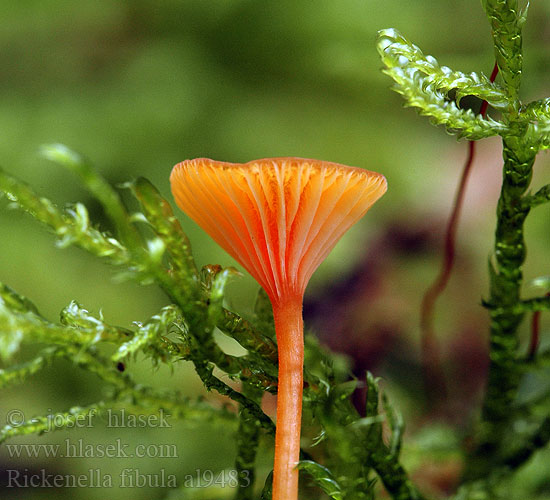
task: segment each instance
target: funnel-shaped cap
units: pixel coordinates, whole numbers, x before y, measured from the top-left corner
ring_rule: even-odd
[[[357,168],[321,161],[296,158],[271,158],[236,164],[203,159],[187,160],[175,166],[170,177],[172,191],[178,206],[207,232],[223,248],[239,262],[259,283],[274,302],[291,294],[302,295],[312,274],[348,228],[364,215],[374,202],[385,193],[387,186],[385,178],[380,174]]]

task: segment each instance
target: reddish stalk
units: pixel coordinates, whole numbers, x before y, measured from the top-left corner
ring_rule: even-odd
[[[499,71],[498,64],[495,62],[492,72],[490,76],[490,82],[494,82]],[[487,101],[483,101],[480,110],[480,114],[484,117],[486,114],[488,107],[488,103]]]
[[[274,462],[273,487],[272,495],[273,499],[296,499],[298,494],[298,471],[295,466],[299,460],[302,404],[304,347],[303,335],[302,297],[294,296],[282,302],[274,304],[273,308],[279,355],[279,371],[277,405],[277,413]]]
[[[433,405],[438,401],[444,401],[447,396],[446,384],[441,361],[440,352],[433,325],[434,310],[436,301],[445,289],[449,281],[454,266],[456,253],[456,237],[459,219],[464,199],[467,184],[475,156],[475,141],[469,141],[468,146],[468,154],[456,193],[450,217],[447,223],[444,240],[444,252],[442,264],[438,275],[423,297],[421,305],[421,346],[424,383],[426,388],[428,401]],[[489,80],[493,83],[498,73],[498,66],[496,62]],[[485,116],[488,108],[488,103],[483,101],[480,110],[480,115]]]

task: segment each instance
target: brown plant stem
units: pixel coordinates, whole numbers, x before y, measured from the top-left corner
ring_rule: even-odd
[[[424,294],[421,305],[421,342],[423,377],[426,390],[428,403],[432,406],[445,400],[447,396],[446,382],[442,367],[440,352],[433,325],[435,304],[438,298],[444,291],[449,281],[454,266],[456,253],[456,237],[459,219],[464,199],[467,184],[475,156],[475,141],[468,141],[468,153],[456,193],[450,217],[447,223],[444,240],[444,252],[442,264],[439,273],[434,281]],[[489,81],[494,82],[498,73],[498,66],[495,62]],[[487,101],[483,101],[480,110],[482,116],[486,115],[488,107]]]
[[[455,198],[451,215],[447,224],[444,242],[444,253],[443,262],[439,274],[424,295],[421,306],[421,328],[422,334],[421,341],[423,372],[424,381],[428,396],[428,401],[432,403],[446,399],[447,393],[445,380],[441,365],[440,352],[433,326],[433,321],[435,302],[447,286],[454,264],[455,259],[456,235],[460,212],[464,200],[465,190],[473,162],[475,151],[475,142],[470,140],[468,157],[465,163]]]

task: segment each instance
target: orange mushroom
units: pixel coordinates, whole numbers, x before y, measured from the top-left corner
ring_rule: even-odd
[[[187,160],[175,166],[170,177],[172,192],[179,207],[197,223],[250,273],[266,291],[272,303],[278,347],[279,370],[273,489],[272,500],[296,500],[298,492],[298,472],[295,467],[299,459],[304,355],[302,308],[304,292],[311,276],[340,238],[386,192],[387,184],[383,175],[365,170],[329,162],[296,158],[270,158],[238,164],[203,159]]]

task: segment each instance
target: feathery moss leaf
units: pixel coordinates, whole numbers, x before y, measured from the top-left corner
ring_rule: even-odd
[[[49,200],[38,196],[29,186],[0,170],[0,191],[11,201],[12,205],[21,209],[52,229],[58,237],[58,246],[62,248],[74,244],[99,257],[108,259],[111,263],[119,265],[127,265],[130,261],[130,256],[126,248],[116,239],[94,228],[90,223],[87,210],[82,204],[78,203],[62,212]]]
[[[300,461],[297,466],[300,470],[308,473],[314,480],[317,485],[333,500],[344,500],[342,489],[340,485],[333,476],[329,469],[313,461]]]
[[[118,235],[122,241],[131,248],[135,248],[140,246],[140,237],[138,233],[131,223],[127,211],[118,194],[108,182],[85,160],[77,153],[71,150],[67,146],[60,144],[50,144],[48,145],[43,145],[40,150],[42,156],[74,172],[81,180],[95,198],[101,203],[104,208],[106,213],[116,227]]]
[[[433,57],[424,55],[421,50],[406,39],[395,29],[385,29],[378,33],[378,51],[386,67],[383,71],[395,81],[394,90],[403,96],[407,106],[415,107],[421,115],[429,116],[434,124],[445,126],[448,132],[470,140],[475,140],[500,134],[506,130],[506,126],[488,117],[477,116],[470,110],[460,109],[456,103],[449,98],[449,91],[455,90],[457,102],[465,95],[473,95],[487,101],[496,108],[503,108],[507,103],[507,97],[497,86],[489,81],[485,76],[474,73],[467,74],[451,70],[444,66],[440,66]]]
[[[198,278],[198,272],[192,255],[190,242],[183,231],[168,202],[162,197],[158,191],[147,179],[141,177],[128,184],[141,205],[144,218],[156,234],[163,242],[170,257],[171,272],[181,286],[185,287],[187,293],[191,294]]]

